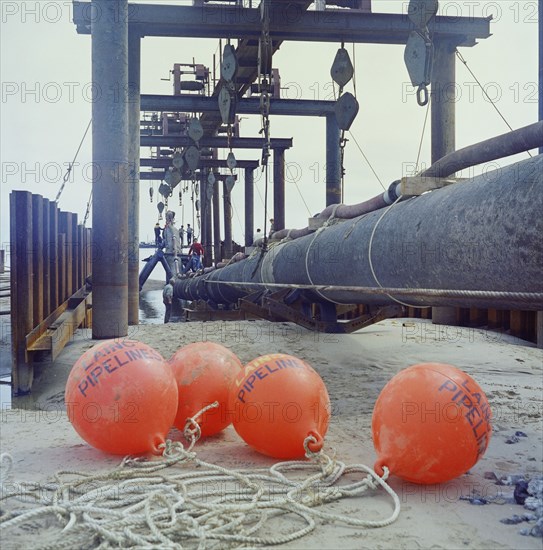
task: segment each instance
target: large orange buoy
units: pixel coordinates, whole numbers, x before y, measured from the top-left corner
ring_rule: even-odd
[[[407,481],[424,484],[445,482],[467,472],[484,454],[491,436],[491,410],[486,397],[479,385],[467,374],[454,366],[438,363],[422,363],[406,368],[391,379],[381,391],[374,408],[372,420],[373,442],[378,455],[374,470],[381,476],[385,465],[393,474]]]
[[[181,348],[170,358],[169,363],[178,385],[178,408],[174,426],[183,431],[188,417],[192,417],[205,407],[217,401],[219,406],[203,413],[197,420],[200,427],[202,437],[212,435],[221,431],[231,423],[231,417],[228,413],[228,403],[230,387],[243,365],[236,355],[231,350],[220,344],[208,341],[191,343]]]
[[[234,416],[233,421],[234,428],[244,441],[259,452],[276,458],[289,459],[299,458],[305,455],[304,442],[309,435],[313,438],[308,446],[311,451],[317,452],[322,448],[323,440],[328,428],[330,416],[330,402],[328,392],[319,374],[306,362],[293,356],[284,354],[272,354],[259,357],[248,363],[238,375],[232,387],[230,406]]]
[[[177,388],[174,377],[162,356],[150,346],[134,340],[107,340],[94,346],[83,354],[73,366],[66,385],[65,400],[68,418],[80,436],[91,445],[106,452],[117,454],[137,454],[146,452],[161,453],[159,445],[163,443],[175,417],[177,406]]]

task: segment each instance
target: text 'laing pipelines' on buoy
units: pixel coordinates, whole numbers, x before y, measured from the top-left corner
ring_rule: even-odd
[[[241,403],[245,403],[246,394],[251,393],[258,381],[286,368],[299,369],[306,369],[305,365],[298,361],[288,358],[275,359],[271,362],[273,358],[270,356],[262,356],[258,361],[254,361],[246,367],[246,374],[253,371],[246,379],[242,387],[238,392],[237,397]],[[242,383],[236,380],[238,386]]]
[[[150,349],[130,349],[124,350],[124,348],[132,348],[138,345],[134,342],[127,341],[110,344],[102,350],[96,351],[93,355],[93,359],[88,363],[82,362],[81,367],[87,374],[85,378],[81,380],[78,385],[78,389],[83,396],[87,398],[87,391],[98,384],[100,376],[111,374],[120,368],[134,361],[143,359],[154,360],[163,360],[158,352]],[[121,351],[113,355],[110,354]]]
[[[306,445],[310,452],[319,452],[322,448],[330,417],[330,400],[325,384],[319,375],[308,363],[297,357],[279,353],[259,357],[248,363],[238,375],[232,388],[229,410],[235,413],[232,422],[236,431],[248,445],[260,453],[277,458],[286,459],[300,458],[306,456]]]
[[[477,460],[483,455],[488,445],[489,434],[488,429],[491,413],[490,407],[486,398],[482,392],[471,384],[469,379],[465,378],[460,385],[457,384],[451,380],[447,380],[440,386],[438,391],[449,391],[455,393],[451,397],[451,403],[462,407],[466,410],[463,415],[471,426],[472,432],[477,443]],[[457,407],[458,414],[461,414],[462,409]]]

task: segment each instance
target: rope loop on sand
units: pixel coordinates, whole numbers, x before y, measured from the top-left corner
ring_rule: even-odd
[[[388,471],[385,467],[382,478],[364,464],[347,465],[321,450],[313,453],[308,446],[317,439],[310,435],[304,443],[307,460],[294,460],[276,463],[269,468],[247,469],[230,469],[201,460],[192,449],[201,432],[193,427],[200,415],[218,405],[214,403],[187,420],[185,429],[189,442],[187,449],[180,441],[167,440],[162,446],[163,454],[150,460],[142,457],[125,457],[117,467],[109,471],[95,474],[82,471],[59,471],[53,481],[42,485],[30,482],[6,483],[11,462],[9,455],[1,455],[2,481],[0,500],[4,512],[0,517],[0,528],[6,538],[8,529],[23,528],[25,538],[29,524],[48,517],[56,518],[58,531],[48,542],[37,540],[41,548],[71,548],[94,542],[101,548],[123,547],[198,548],[217,548],[270,546],[286,543],[301,538],[316,529],[318,520],[363,528],[385,527],[395,521],[400,513],[400,499],[387,483]],[[393,510],[389,517],[379,520],[370,520],[327,511],[325,505],[346,498],[352,498],[382,488],[393,499]],[[23,501],[26,507],[5,509],[6,500]],[[353,474],[362,474],[361,479],[352,481]],[[289,522],[295,516],[304,522]]]

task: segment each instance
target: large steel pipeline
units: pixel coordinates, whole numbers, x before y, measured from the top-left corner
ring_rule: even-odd
[[[438,177],[445,178],[463,169],[480,164],[526,151],[543,146],[543,120],[535,123],[463,148],[453,152],[440,159],[419,175],[423,177]],[[394,181],[384,193],[362,202],[352,205],[330,205],[316,217],[327,219],[333,214],[336,218],[350,219],[385,207],[393,203],[398,197],[400,192],[399,181]],[[306,227],[301,229],[282,229],[273,235],[274,239],[281,239],[286,237],[297,238],[310,234],[311,230]]]
[[[534,310],[543,310],[541,267],[543,263],[543,221],[543,154],[492,172],[395,204],[388,210],[375,211],[349,220],[340,220],[309,235],[274,245],[266,253],[257,252],[246,259],[202,276],[178,281],[174,289],[176,297],[188,300],[200,299],[217,304],[230,304],[256,290],[252,283],[269,283],[295,285],[330,285],[356,287],[481,291],[492,291],[484,297],[448,295],[430,291],[427,296],[413,296],[410,292],[394,294],[394,298],[417,306],[447,306]],[[303,290],[310,300],[343,303],[389,304],[395,302],[391,296],[341,288],[329,290]],[[526,302],[509,293],[539,293],[539,298]]]

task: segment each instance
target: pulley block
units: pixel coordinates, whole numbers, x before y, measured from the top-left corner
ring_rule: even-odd
[[[198,148],[194,146],[191,146],[186,149],[185,154],[185,161],[189,169],[189,170],[193,171],[197,169],[199,165],[200,155]]]
[[[342,88],[351,80],[354,74],[354,68],[352,64],[348,52],[344,47],[338,49],[333,63],[330,72],[332,79]]]
[[[223,124],[233,124],[235,121],[235,101],[227,86],[222,86],[219,92],[218,97],[218,102],[219,110]]]
[[[201,139],[204,134],[203,128],[199,118],[195,117],[188,120],[188,127],[187,134],[193,141],[197,142]]]
[[[434,15],[435,16],[438,10],[439,4],[438,0],[410,0],[408,7],[408,18],[419,28],[424,28]]]
[[[235,180],[234,176],[230,175],[225,178],[225,185],[228,192],[229,193],[231,192],[235,184]]]
[[[180,152],[176,152],[172,158],[172,162],[173,166],[177,169],[181,169],[183,167],[184,161],[182,154]]]
[[[227,167],[231,170],[233,170],[237,165],[237,161],[233,152],[231,151],[230,151],[227,157],[226,161]]]
[[[359,109],[359,105],[357,99],[349,92],[345,92],[337,101],[334,109],[338,126],[342,131],[348,131],[357,114]]]
[[[221,67],[221,76],[225,81],[229,82],[233,81],[238,69],[238,63],[236,53],[234,48],[231,44],[226,44],[223,50],[223,53]]]

